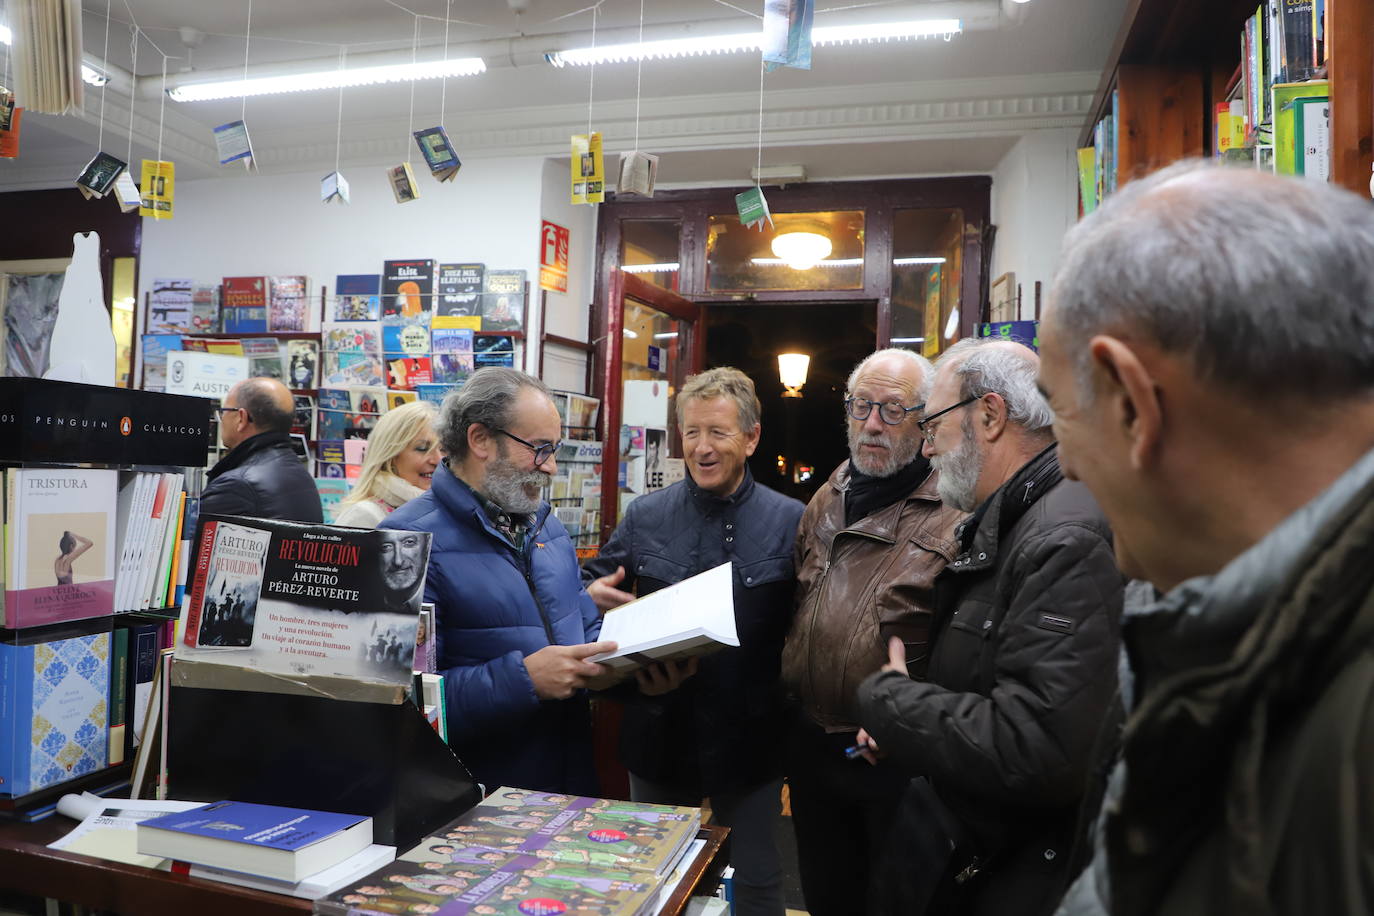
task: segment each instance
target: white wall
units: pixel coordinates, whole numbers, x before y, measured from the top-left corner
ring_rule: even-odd
[[[410,258],[483,262],[490,268],[526,269],[531,283],[530,321],[537,325],[538,299],[537,290],[543,162],[540,158],[471,160],[451,183],[439,184],[417,169],[421,198],[397,205],[380,165],[343,168],[351,187],[351,204],[320,203],[318,173],[255,175],[192,181],[177,184],[175,217],[168,221],[143,220],[139,302],[156,277],[188,277],[205,284],[240,275],[307,274],[316,290],[321,282],[332,288],[337,274],[381,273],[384,260]]]
[[[596,205],[574,205],[570,203],[570,171],[567,159],[549,159],[543,163],[541,217],[570,230],[568,293],[547,292],[546,320],[548,333],[580,341],[587,341],[590,307],[594,286],[597,210]],[[545,349],[543,378],[551,387],[585,393],[587,359],[585,353],[549,343]]]
[[[1057,264],[1063,235],[1077,219],[1077,176],[1075,158],[1077,132],[1071,128],[1028,131],[1003,158],[994,172],[991,205],[992,221],[998,228],[993,252],[990,282],[1006,272],[1014,272],[1022,291],[1022,319],[1034,318],[1034,282],[1041,281],[1044,296]]]

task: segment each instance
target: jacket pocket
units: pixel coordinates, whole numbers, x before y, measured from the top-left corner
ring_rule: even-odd
[[[780,555],[736,566],[736,572],[739,582],[746,588],[756,588],[773,583],[785,581],[793,577],[793,562],[791,556]]]
[[[659,555],[646,553],[639,557],[632,572],[636,579],[651,579],[668,584],[679,582],[688,577],[692,573],[687,565]]]

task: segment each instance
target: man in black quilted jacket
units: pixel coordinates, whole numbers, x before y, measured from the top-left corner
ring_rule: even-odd
[[[228,515],[318,523],[323,521],[320,499],[312,477],[293,452],[289,438],[294,406],[291,392],[278,380],[257,376],[239,382],[226,394],[218,410],[221,440],[230,450],[207,474],[208,483],[201,496],[200,515]]]
[[[621,758],[629,771],[634,801],[698,806],[709,795],[715,822],[730,827],[735,881],[735,912],[743,916],[782,916],[781,865],[774,838],[781,793],[779,665],[796,585],[792,552],[803,505],[755,481],[745,462],[758,445],[760,405],[751,379],[735,368],[718,367],[691,377],[676,396],[687,479],[637,498],[596,558],[583,569],[588,592],[604,611],[633,598],[627,588],[644,595],[730,561],[740,648],[725,648],[700,659],[694,677],[690,666],[652,665],[627,703],[621,733]]]
[[[1054,907],[1067,879],[1083,803],[1104,741],[1110,745],[1119,717],[1114,704],[1123,580],[1114,560],[1110,529],[1086,487],[1065,479],[1059,466],[1051,411],[1036,387],[1039,357],[1019,342],[965,340],[941,357],[921,425],[944,502],[974,514],[958,529],[959,553],[936,579],[931,653],[925,681],[908,678],[901,644],[892,646],[890,663],[861,684],[858,694],[865,739],[914,774],[888,853],[894,855],[892,889],[905,888],[883,911],[971,916],[1037,916]]]

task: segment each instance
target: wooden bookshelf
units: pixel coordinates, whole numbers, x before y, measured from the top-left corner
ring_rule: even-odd
[[[1111,108],[1114,91],[1118,107],[1117,185],[1183,158],[1206,155],[1212,147],[1213,102],[1225,100],[1225,89],[1240,62],[1240,37],[1246,19],[1253,14],[1260,0],[1130,0],[1080,138],[1079,146],[1092,146],[1094,126]],[[1332,182],[1367,196],[1374,154],[1374,33],[1374,4],[1369,0],[1328,0],[1327,29],[1332,87]]]

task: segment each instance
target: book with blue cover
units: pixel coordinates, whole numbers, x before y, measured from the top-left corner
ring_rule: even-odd
[[[381,277],[378,273],[366,275],[337,275],[336,280],[332,321],[377,321],[380,316],[380,295]]]
[[[372,845],[372,818],[363,816],[230,801],[224,801],[143,821],[137,826],[138,852],[294,882],[334,865]]]
[[[109,631],[25,645],[0,643],[0,795],[19,796],[103,769],[108,759],[109,698],[111,635]]]

